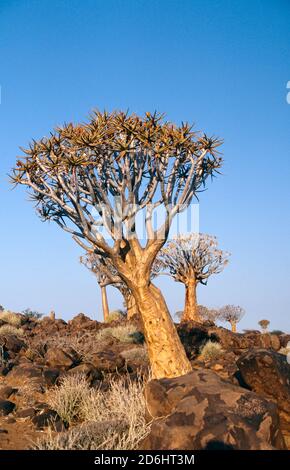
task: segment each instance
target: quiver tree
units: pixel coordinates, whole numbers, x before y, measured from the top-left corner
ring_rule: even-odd
[[[202,317],[199,313],[197,306],[197,295],[196,290],[198,284],[206,285],[210,276],[214,274],[220,273],[228,262],[229,253],[223,251],[218,248],[217,238],[210,235],[193,233],[188,235],[179,235],[165,245],[161,250],[158,255],[155,263],[158,267],[160,273],[168,274],[177,282],[182,282],[185,286],[185,303],[184,310],[181,321],[192,321],[202,322]]]
[[[226,305],[219,310],[219,316],[223,321],[228,322],[230,323],[232,332],[236,332],[237,330],[236,326],[239,321],[241,320],[245,313],[245,311],[242,307],[233,305]]]
[[[56,129],[49,138],[33,141],[25,152],[26,156],[18,160],[12,176],[14,183],[30,187],[39,214],[43,220],[53,220],[64,230],[72,234],[74,239],[87,251],[92,251],[109,258],[125,283],[133,294],[144,325],[144,331],[153,377],[157,378],[178,376],[187,373],[191,368],[160,290],[153,285],[150,279],[150,273],[155,257],[166,241],[173,218],[177,213],[186,209],[200,188],[204,187],[208,177],[213,175],[220,168],[222,160],[217,151],[221,141],[195,132],[185,122],[179,127],[163,120],[160,115],[147,113],[144,118],[119,112],[107,113],[94,112],[88,123],[79,125],[68,124]],[[141,246],[136,230],[136,215],[145,209],[146,242]],[[157,227],[152,221],[156,208],[164,208],[164,219]]]
[[[209,308],[205,306],[201,305],[198,305],[197,308],[198,314],[202,321],[216,323],[217,320],[220,319],[220,311],[217,309],[213,308]]]
[[[94,253],[88,253],[85,255],[80,257],[80,262],[90,270],[96,277],[101,290],[102,303],[104,322],[108,321],[109,314],[109,310],[106,287],[111,285],[120,291],[124,299],[128,319],[132,318],[138,311],[135,300],[130,290],[119,275],[118,272],[113,265],[110,258]]]
[[[265,319],[263,319],[258,322],[258,323],[262,330],[262,333],[266,333],[268,329],[268,327],[270,323],[270,321]]]

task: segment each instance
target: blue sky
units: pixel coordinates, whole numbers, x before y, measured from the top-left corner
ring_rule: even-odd
[[[215,307],[229,303],[242,305],[247,312],[239,328],[257,327],[257,321],[265,317],[271,320],[272,328],[290,329],[290,222],[289,218],[290,182],[290,105],[286,102],[287,83],[290,79],[290,2],[286,0],[85,0],[81,1],[71,0],[1,0],[0,5],[0,81],[2,93],[0,109],[0,257],[1,263],[0,304],[19,312],[28,306],[46,313],[53,308],[57,315],[66,319],[81,311],[97,319],[101,318],[100,294],[95,279],[77,262],[82,250],[57,225],[40,222],[22,189],[11,190],[7,177],[21,146],[25,146],[30,139],[46,136],[53,127],[66,121],[84,121],[92,108],[123,109],[138,113],[157,110],[166,113],[168,119],[178,122],[185,120],[195,122],[198,129],[221,136],[225,141],[223,148],[225,162],[223,172],[200,197],[200,230],[218,236],[221,247],[232,252],[231,262],[223,273],[209,280],[208,287],[201,286],[198,291],[200,303]],[[171,311],[181,310],[183,303],[183,287],[166,278],[159,281]],[[122,306],[122,300],[113,288],[109,290],[111,310]]]

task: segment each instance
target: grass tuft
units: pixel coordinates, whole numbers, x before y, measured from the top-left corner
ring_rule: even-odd
[[[49,406],[56,411],[67,424],[74,425],[70,430],[56,435],[51,431],[36,443],[33,448],[43,450],[93,449],[112,450],[129,450],[136,449],[140,441],[149,433],[150,425],[145,420],[145,413],[144,384],[140,381],[134,382],[127,378],[109,382],[109,389],[105,391],[90,388],[85,378],[81,375],[64,378],[60,386],[53,389],[49,398]]]
[[[209,341],[201,348],[199,357],[204,360],[211,360],[216,359],[220,357],[223,351],[221,345],[218,343],[210,341]]]

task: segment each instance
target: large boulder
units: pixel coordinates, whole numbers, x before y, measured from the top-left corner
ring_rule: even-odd
[[[285,444],[279,428],[279,418],[276,405],[252,392],[222,380],[215,372],[208,370],[197,370],[180,377],[169,379],[153,380],[149,382],[145,390],[148,418],[155,418],[152,425],[150,434],[145,439],[141,447],[150,450],[170,449],[174,450],[229,449],[248,450],[285,449]]]
[[[83,363],[67,371],[66,375],[72,376],[81,375],[85,376],[89,383],[92,384],[95,380],[102,379],[102,373],[95,368],[92,364],[88,363]]]
[[[102,351],[91,354],[90,361],[95,368],[99,371],[107,373],[112,373],[120,370],[124,367],[125,363],[125,359],[121,356],[117,354],[112,351]]]
[[[72,348],[50,348],[47,352],[45,357],[47,366],[54,368],[58,368],[62,370],[66,370],[80,363],[80,358],[77,352]]]
[[[22,363],[14,366],[10,372],[6,376],[7,385],[20,387],[24,386],[29,385],[34,392],[44,393],[46,387],[46,383],[44,378],[42,375],[43,367],[35,365],[31,363]]]
[[[246,384],[254,391],[260,395],[269,398],[277,403],[281,422],[281,428],[288,446],[290,447],[290,366],[287,361],[286,356],[275,352],[264,349],[254,349],[242,355],[237,362],[241,375]]]
[[[18,390],[10,386],[6,385],[7,386],[2,386],[0,389],[0,399],[5,400],[9,398],[10,398],[10,396],[15,394],[17,391]]]

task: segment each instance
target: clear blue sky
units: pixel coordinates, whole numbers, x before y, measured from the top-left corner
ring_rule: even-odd
[[[56,125],[68,121],[84,120],[92,108],[125,109],[138,113],[157,110],[167,113],[168,119],[178,122],[185,120],[196,122],[197,128],[219,135],[226,141],[223,147],[225,162],[222,176],[217,178],[200,200],[200,231],[218,235],[220,246],[232,252],[231,263],[223,273],[210,280],[208,286],[199,288],[199,302],[211,306],[232,303],[242,305],[248,311],[239,328],[256,327],[258,320],[264,317],[270,319],[272,328],[290,329],[290,225],[289,214],[290,192],[290,105],[286,102],[287,86],[290,76],[290,2],[286,0],[55,0],[0,0],[0,80],[2,91],[0,110],[0,225],[0,304],[17,311],[29,306],[45,313],[54,308],[57,315],[67,319],[81,311],[97,319],[101,318],[100,294],[95,279],[77,262],[82,250],[57,225],[40,222],[21,188],[11,192],[7,176],[19,152],[19,146],[25,146],[30,139],[44,136]],[[183,287],[168,279],[159,281],[172,312],[181,309],[183,304]],[[111,309],[121,307],[121,299],[111,288],[110,305]]]

